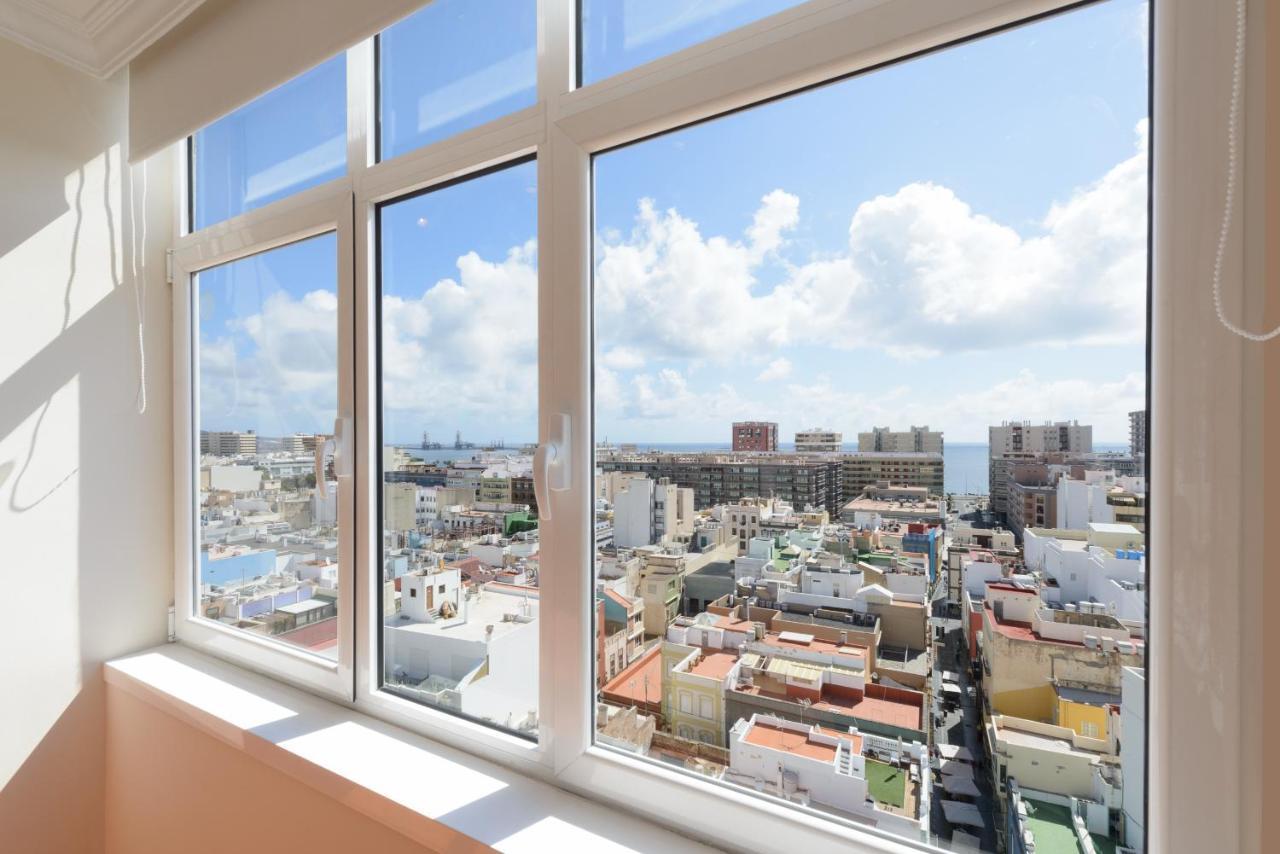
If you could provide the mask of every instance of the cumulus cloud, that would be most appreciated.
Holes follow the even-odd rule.
[[[518,432],[517,440],[536,435],[537,365],[537,300],[536,245],[532,241],[510,249],[505,258],[488,261],[472,251],[456,259],[458,276],[430,283],[419,296],[385,296],[383,303],[382,357],[384,405],[414,424],[458,423],[480,418],[497,432],[481,439],[502,438],[504,428]],[[201,342],[201,396],[204,421],[229,426],[255,426],[268,435],[304,429],[328,432],[337,409],[337,298],[331,291],[313,291],[298,298],[279,290],[265,300],[261,311],[232,323],[228,335],[208,337]]]
[[[1035,233],[1027,235],[972,208],[945,185],[920,181],[856,205],[851,216],[846,247],[820,258],[792,260],[785,279],[769,289],[760,278],[766,256],[785,250],[784,236],[799,225],[799,199],[779,189],[765,195],[742,239],[701,233],[698,224],[673,209],[659,211],[651,200],[641,200],[631,234],[604,239],[597,270],[597,308],[601,340],[652,358],[731,360],[761,348],[775,350],[800,340],[839,349],[873,347],[908,360],[951,352],[993,350],[1032,343],[1105,344],[1139,340],[1144,331],[1146,203],[1145,123],[1138,128],[1138,151],[1098,180],[1048,208]]]
[[[336,414],[337,298],[333,291],[315,290],[295,299],[283,290],[272,293],[263,302],[260,312],[230,321],[226,334],[200,341],[200,391],[202,423],[215,429],[228,428],[256,429],[267,434],[307,430],[329,432]]]
[[[502,261],[489,261],[472,252],[457,259],[458,277],[438,280],[415,298],[388,296],[383,301],[383,357],[384,403],[389,409],[419,414],[424,421],[453,420],[451,415],[530,422],[529,436],[534,433],[537,385],[537,299],[536,244],[531,241],[511,249]]]
[[[792,373],[792,363],[785,357],[780,357],[773,360],[757,375],[756,379],[761,382],[766,382],[779,380],[787,378]]]

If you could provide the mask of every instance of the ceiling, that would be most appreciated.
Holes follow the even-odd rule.
[[[112,75],[201,4],[205,0],[0,0],[0,37],[7,38],[94,76],[105,77]]]

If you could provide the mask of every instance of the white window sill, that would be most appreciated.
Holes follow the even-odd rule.
[[[186,722],[221,741],[434,850],[459,833],[504,852],[615,851],[709,852],[713,850],[645,821],[314,696],[202,654],[180,644],[169,644],[103,665],[106,682]]]

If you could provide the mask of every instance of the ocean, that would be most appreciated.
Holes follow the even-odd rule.
[[[944,444],[944,488],[949,493],[987,494],[989,490],[988,479],[988,445],[984,443],[949,443]],[[729,451],[727,444],[712,443],[637,443],[637,449],[673,452],[694,452]],[[439,463],[468,459],[478,451],[448,449],[426,450],[406,446],[408,454],[425,461]],[[1122,443],[1095,443],[1094,450],[1100,452],[1127,452],[1128,446]],[[779,443],[779,451],[793,450],[794,445],[790,443]],[[845,451],[857,451],[856,444],[845,443]],[[507,450],[514,452],[520,450],[518,445]]]

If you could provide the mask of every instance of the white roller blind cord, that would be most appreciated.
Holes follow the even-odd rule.
[[[145,256],[147,241],[147,164],[145,160],[141,163],[141,200],[134,189],[134,179],[139,167],[130,167],[130,195],[131,267],[135,293],[135,306],[137,318],[137,341],[139,360],[139,388],[135,402],[139,414],[145,414],[147,406],[147,392],[145,338],[144,334],[146,311],[145,305],[147,278],[147,267]],[[142,224],[140,232],[137,225],[136,209],[140,204],[142,209]]]
[[[1227,182],[1224,207],[1212,275],[1212,289],[1214,305],[1218,320],[1226,329],[1245,339],[1256,342],[1264,342],[1280,336],[1280,325],[1266,333],[1254,333],[1236,325],[1226,317],[1221,300],[1221,282],[1225,253],[1232,220],[1238,164],[1238,130],[1246,47],[1247,0],[1237,0],[1236,29],[1236,38],[1228,128]]]

